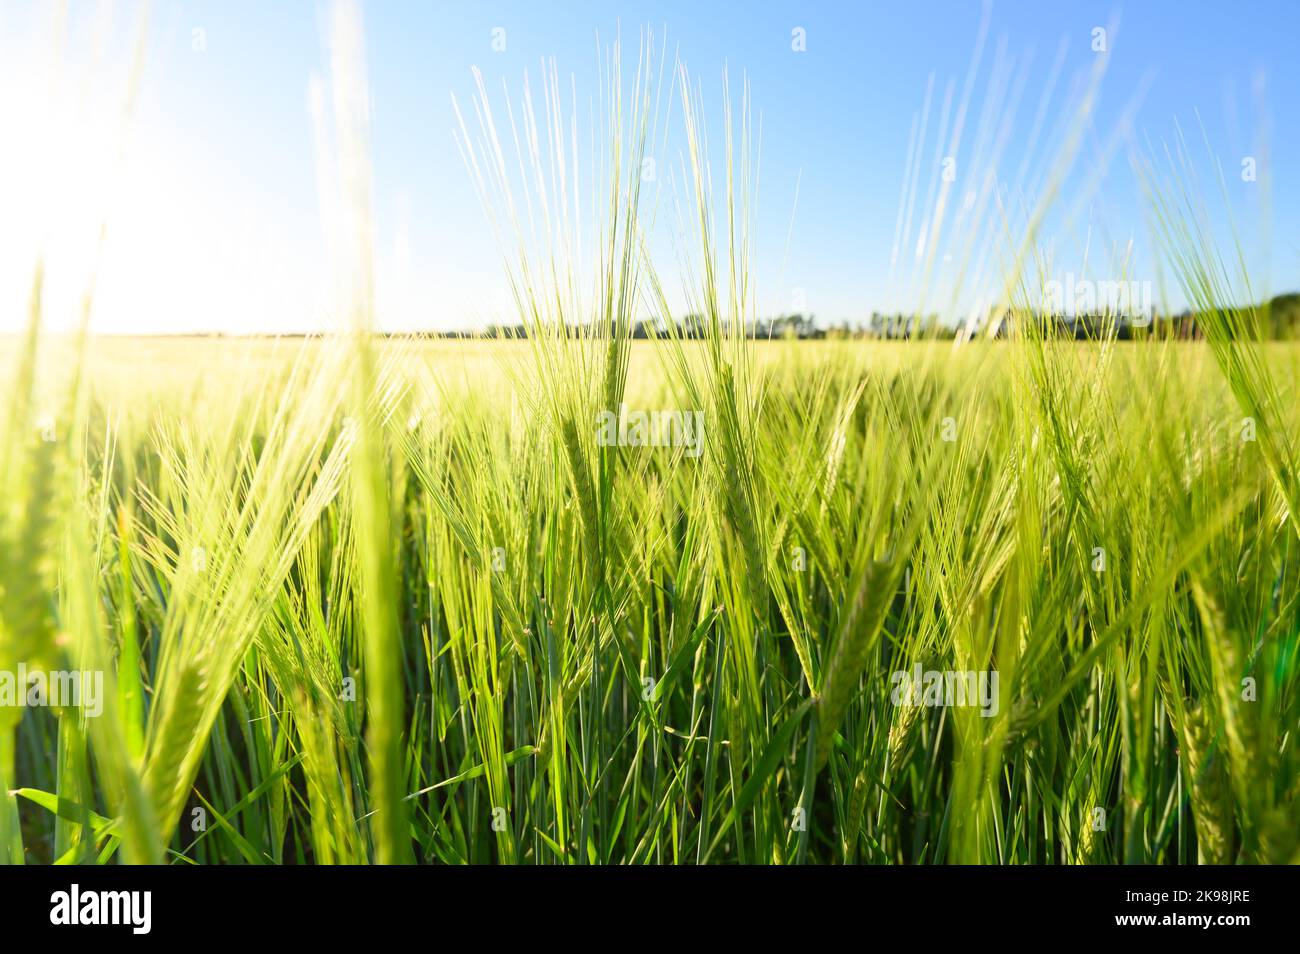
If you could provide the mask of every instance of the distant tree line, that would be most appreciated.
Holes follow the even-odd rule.
[[[798,313],[757,320],[747,325],[746,336],[756,339],[795,339],[802,340],[860,338],[903,340],[919,338],[953,339],[960,329],[941,321],[936,315],[882,314],[875,311],[866,322],[819,323],[812,314]],[[1195,312],[1186,310],[1170,316],[1150,315],[1136,319],[1098,314],[1069,316],[1041,315],[1037,317],[1056,337],[1084,340],[1106,336],[1120,339],[1147,338],[1193,340],[1205,335]],[[1255,308],[1263,338],[1279,340],[1300,340],[1300,292],[1276,296]],[[687,339],[706,338],[708,325],[705,317],[691,313],[677,320],[673,329],[662,320],[637,320],[630,325],[631,338],[640,340],[675,335]],[[525,324],[493,324],[483,331],[434,332],[431,337],[454,339],[499,338],[526,338],[528,334]],[[1007,337],[1014,332],[1014,318],[1005,315],[998,323],[997,337]],[[581,329],[575,325],[572,333],[579,334]]]
[[[1204,328],[1196,312],[1186,309],[1178,313],[1165,316],[1153,314],[1138,318],[1109,316],[1100,314],[1077,316],[1043,316],[1039,320],[1048,323],[1058,336],[1083,340],[1109,336],[1124,340],[1143,338],[1192,340],[1204,338]],[[1259,324],[1258,337],[1269,340],[1300,340],[1300,293],[1289,293],[1277,296],[1247,311]],[[1002,322],[998,336],[1004,337],[1011,333],[1012,321]]]
[[[753,338],[821,338],[826,336],[826,331],[816,326],[812,315],[795,314],[757,320],[746,327],[747,336]],[[663,320],[639,320],[631,323],[630,337],[638,340],[674,336],[686,339],[700,339],[708,336],[708,323],[703,315],[689,314],[677,320],[672,328]],[[527,327],[520,323],[511,325],[495,324],[489,325],[485,332],[470,334],[457,332],[439,336],[450,337],[527,338]],[[574,334],[578,333],[579,327],[573,326]]]

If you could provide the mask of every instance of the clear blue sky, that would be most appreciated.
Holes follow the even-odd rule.
[[[954,111],[964,88],[983,13],[980,2],[573,2],[390,2],[362,3],[373,110],[371,131],[381,301],[402,301],[383,317],[388,326],[447,328],[483,320],[500,300],[500,264],[482,212],[453,139],[452,93],[467,103],[474,94],[470,66],[479,66],[493,91],[553,56],[562,77],[574,74],[580,98],[597,93],[597,45],[621,31],[627,60],[641,28],[651,26],[701,83],[711,129],[720,124],[721,73],[748,77],[763,132],[756,262],[761,312],[787,311],[797,288],[821,321],[859,320],[900,300],[890,267],[911,133],[933,75],[934,90],[907,259],[939,170],[933,162],[944,90],[954,83]],[[311,123],[306,106],[308,77],[324,71],[324,4],[213,2],[159,2],[153,8],[142,89],[110,229],[109,266],[118,265],[120,281],[106,280],[100,331],[299,330],[321,325],[326,302],[306,288],[325,286]],[[1122,139],[1102,181],[1090,180],[1126,109],[1135,105],[1133,135],[1156,144],[1173,137],[1180,119],[1198,156],[1204,155],[1196,111],[1221,159],[1259,286],[1273,292],[1300,288],[1300,123],[1295,122],[1300,93],[1300,5],[1293,0],[1209,4],[1173,0],[1115,3],[995,2],[957,159],[957,204],[980,146],[979,132],[995,133],[1011,115],[997,168],[999,181],[1014,186],[1015,171],[1050,146],[1051,131],[1069,120],[1068,91],[1096,63],[1092,30],[1107,26],[1109,61],[1100,99],[1050,228],[1060,271],[1076,267],[1091,224],[1094,264],[1106,245],[1136,244],[1129,277],[1153,278],[1143,209]],[[49,16],[39,7],[12,3],[0,9],[0,80],[15,81],[15,54],[41,45]],[[93,4],[72,3],[70,62],[87,62]],[[1030,139],[1040,95],[1060,50],[1065,51],[1059,88],[1038,138]],[[129,5],[116,14],[110,46],[124,53],[130,46],[133,12]],[[149,283],[137,263],[152,242],[165,277]],[[1260,155],[1260,183],[1240,182],[1240,157]],[[1265,198],[1273,228],[1267,249],[1260,239],[1258,206]],[[668,163],[675,163],[684,140],[670,131]],[[807,52],[792,51],[791,30],[805,30]],[[494,27],[505,28],[506,50],[492,50]],[[92,70],[93,86],[112,84]],[[1266,130],[1269,154],[1258,154]]]

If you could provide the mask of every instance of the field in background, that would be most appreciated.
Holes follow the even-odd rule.
[[[302,350],[327,348],[323,338],[201,337],[123,337],[98,337],[89,355],[91,379],[107,401],[115,395],[173,394],[196,387],[217,387],[220,379],[282,373]],[[449,340],[397,337],[384,340],[380,348],[433,371],[443,385],[482,388],[505,382],[513,371],[524,371],[530,359],[527,341]],[[810,367],[847,361],[858,367],[893,371],[916,360],[920,354],[940,355],[957,351],[950,340],[919,345],[908,341],[757,341],[752,342],[753,359],[759,367],[788,366],[794,375]],[[1213,351],[1204,341],[1151,343],[1168,361],[1194,376],[1208,376],[1213,383],[1215,373]],[[662,357],[656,357],[655,342],[631,341],[629,387],[653,393],[663,382]],[[1283,342],[1267,342],[1257,345],[1275,376],[1290,377],[1300,365],[1300,346]],[[52,337],[46,344],[41,360],[47,380],[50,371],[74,359],[76,342]],[[991,365],[1007,365],[1004,356],[1015,354],[1014,344],[974,342],[973,347],[987,351]],[[1110,353],[1127,361],[1143,347],[1131,342],[1113,342]],[[1062,344],[1064,354],[1073,350],[1085,364],[1101,352],[1095,345],[1077,344],[1071,349]],[[17,339],[0,339],[0,356],[17,348]],[[701,350],[706,346],[699,341],[686,347]]]
[[[454,862],[1297,862],[1300,582],[1296,526],[1254,431],[1205,343],[732,343],[720,366],[696,343],[632,345],[624,400],[629,408],[701,410],[702,454],[679,447],[602,446],[594,413],[554,411],[545,365],[564,367],[577,390],[600,394],[605,341],[500,344],[387,341],[376,347],[369,418],[359,423],[347,403],[359,355],[346,341],[97,340],[87,347],[84,398],[7,457],[11,513],[23,530],[5,539],[6,619],[23,619],[27,642],[0,659],[107,672],[107,703],[98,718],[34,707],[6,726],[10,860],[170,860],[307,863],[411,859]],[[344,478],[368,428],[387,500],[382,577],[362,577],[357,499]],[[907,705],[891,675],[916,669],[997,674],[995,714],[960,705]],[[1300,347],[1262,348],[1280,396],[1262,429],[1297,434]],[[392,613],[394,686],[381,689],[363,644],[375,608]],[[55,341],[44,347],[33,408],[68,391],[72,364]],[[399,798],[376,795],[375,721],[388,722]]]

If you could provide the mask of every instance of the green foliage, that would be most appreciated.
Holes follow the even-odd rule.
[[[755,568],[730,504],[725,445],[711,431],[698,461],[672,448],[609,447],[587,494],[574,481],[570,453],[523,383],[486,372],[527,355],[528,345],[382,345],[375,419],[391,498],[385,597],[396,625],[399,799],[407,814],[396,843],[422,861],[593,862],[1294,861],[1297,760],[1285,741],[1296,727],[1300,578],[1291,519],[1260,443],[1241,440],[1240,413],[1206,343],[1021,342],[1008,364],[1004,344],[750,344],[756,427],[743,459],[757,488],[749,513],[764,556]],[[167,345],[166,356],[187,374],[225,376],[224,399],[177,404],[155,385],[111,385],[137,423],[90,427],[76,466],[91,504],[57,518],[86,543],[63,551],[48,582],[53,630],[94,646],[116,684],[141,686],[147,745],[131,752],[132,707],[112,704],[98,720],[28,709],[14,735],[25,855],[47,863],[68,852],[111,860],[149,857],[151,841],[190,861],[327,862],[387,860],[363,819],[382,811],[372,753],[376,687],[354,501],[343,480],[357,445],[335,396],[350,367],[325,344],[281,345]],[[998,670],[999,712],[894,705],[890,675],[920,663],[927,670]],[[679,402],[667,342],[632,348],[627,398],[651,407]],[[1262,365],[1276,382],[1294,381],[1300,353],[1270,345]],[[51,771],[57,753],[82,738],[94,775]],[[680,356],[709,378],[703,344],[686,343]],[[314,436],[303,449],[275,436],[310,422]],[[91,358],[90,379],[108,387],[108,355]],[[1279,424],[1295,429],[1297,401],[1281,402]],[[596,499],[596,551],[583,513]],[[201,571],[191,558],[194,539],[208,540]],[[956,419],[956,440],[940,438],[942,418]],[[104,423],[99,396],[82,413]],[[134,507],[133,521],[103,519]]]
[[[104,711],[0,708],[0,861],[206,863],[1044,863],[1299,862],[1300,528],[1296,512],[1300,349],[1259,342],[1255,310],[1239,309],[1180,195],[1152,189],[1158,227],[1189,298],[1210,321],[1205,341],[1072,342],[1039,331],[1022,291],[1036,230],[1015,237],[1005,312],[1013,340],[756,342],[749,220],[756,187],[747,103],[726,112],[725,163],[711,172],[696,88],[678,71],[694,249],[681,269],[695,329],[686,334],[642,239],[639,167],[658,119],[653,46],[644,44],[626,101],[614,49],[591,247],[580,247],[564,102],[554,70],[544,80],[544,137],[526,95],[515,136],[499,136],[484,85],[459,142],[499,237],[526,342],[431,344],[373,335],[363,73],[354,26],[342,12],[334,26],[338,140],[350,237],[347,332],[314,342],[42,342],[38,271],[28,331],[0,381],[11,396],[0,434],[0,667],[78,668],[105,674]],[[701,414],[701,450],[600,441],[599,416],[626,406]],[[896,675],[916,670],[998,674],[992,705],[909,705],[895,694]],[[59,408],[57,433],[34,435],[34,409],[49,398]],[[657,311],[655,340],[632,343],[641,302]]]

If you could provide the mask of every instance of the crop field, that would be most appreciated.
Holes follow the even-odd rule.
[[[757,285],[778,280],[755,264],[760,143],[747,82],[722,82],[722,110],[654,40],[604,46],[591,107],[548,66],[522,91],[472,73],[477,95],[452,99],[463,178],[437,188],[474,194],[509,294],[508,319],[490,334],[438,337],[385,326],[363,28],[346,1],[327,15],[329,79],[311,81],[331,268],[318,270],[331,321],[314,334],[97,335],[97,293],[149,289],[110,280],[129,255],[95,257],[74,291],[36,256],[0,355],[0,864],[1056,865],[1300,864],[1300,350],[1252,277],[1246,245],[1212,213],[1185,140],[1132,154],[1157,275],[1187,302],[1182,314],[1152,302],[1126,313],[1098,299],[1067,325],[1051,299],[1068,243],[1048,234],[1052,200],[1088,207],[1068,168],[1107,152],[1089,137],[1104,60],[1089,49],[1065,110],[1044,99],[1016,189],[942,155],[970,105],[949,83],[934,144],[916,121],[894,247],[915,248],[900,341],[871,329],[800,336],[813,322],[762,325]],[[1002,150],[1005,84],[1026,74],[999,60],[972,120],[977,157]],[[1087,219],[1081,256],[1127,290],[1133,241],[1104,252]],[[931,315],[986,292],[978,320],[945,324]],[[935,183],[916,204],[922,154],[933,151]],[[76,304],[71,327],[57,326],[57,291]],[[982,185],[948,197],[949,171]]]
[[[637,343],[621,351],[629,371],[612,406],[704,407],[702,448],[597,445],[607,340],[466,345],[391,341],[377,347],[365,423],[345,406],[358,355],[347,341],[104,343],[88,358],[73,423],[51,435],[10,427],[6,471],[4,663],[104,672],[100,717],[81,721],[57,710],[4,710],[5,846],[9,859],[317,863],[408,860],[456,862],[1296,862],[1300,770],[1295,749],[1300,570],[1289,473],[1270,464],[1267,433],[1295,434],[1300,407],[1290,386],[1259,406],[1255,433],[1207,343],[754,343]],[[991,692],[965,706],[911,705],[894,672],[997,672]],[[1295,381],[1300,348],[1258,347],[1262,380]],[[173,376],[133,379],[123,361],[148,346]],[[42,380],[62,381],[56,345]],[[30,386],[22,365],[6,387]]]

